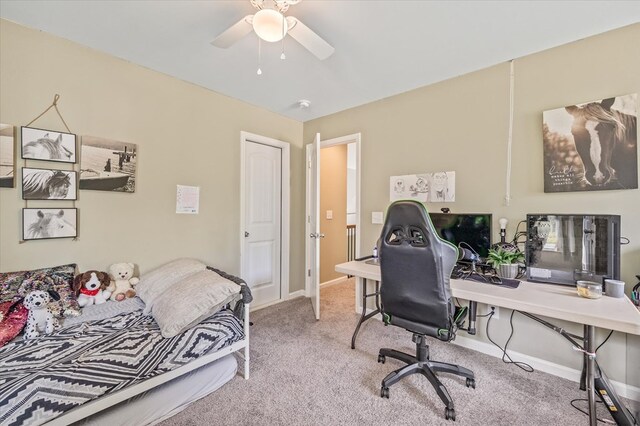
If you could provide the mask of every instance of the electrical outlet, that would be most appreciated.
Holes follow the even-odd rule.
[[[498,318],[499,320],[499,308],[496,306],[489,306],[490,313],[491,312],[493,312],[492,318],[497,320]]]

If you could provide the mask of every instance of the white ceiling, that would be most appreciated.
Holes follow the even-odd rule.
[[[280,60],[280,43],[263,43],[262,76],[257,75],[257,37],[252,33],[228,49],[219,49],[209,44],[217,35],[246,15],[256,12],[248,0],[219,1],[134,1],[62,0],[30,1],[0,0],[0,17],[59,36],[300,121],[306,121],[536,52],[640,21],[640,1],[351,1],[305,0],[289,9],[287,15],[295,16],[336,48],[334,55],[321,62],[288,36],[285,44],[287,60]],[[296,103],[301,99],[311,100],[310,109],[300,109]]]

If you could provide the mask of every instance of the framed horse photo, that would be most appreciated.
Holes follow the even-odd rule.
[[[637,93],[573,105],[544,112],[543,117],[544,189],[545,193],[560,192],[633,189],[638,188],[637,135]]]
[[[22,167],[22,198],[25,200],[77,200],[77,172],[73,171],[69,171]]]
[[[32,128],[23,126],[21,129],[21,157],[24,159],[31,159],[57,162],[76,163],[77,161],[76,138],[75,134]]]
[[[58,238],[73,238],[77,237],[77,208],[23,208],[23,240],[55,239]]]

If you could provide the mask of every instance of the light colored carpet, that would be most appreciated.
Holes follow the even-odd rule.
[[[298,298],[253,313],[251,332],[251,379],[245,380],[239,375],[216,392],[194,403],[184,411],[162,423],[162,426],[219,424],[230,425],[353,425],[378,424],[401,425],[586,425],[588,419],[568,404],[573,398],[585,398],[576,383],[540,372],[527,373],[512,365],[506,365],[499,359],[451,344],[430,340],[431,358],[464,366],[475,372],[477,389],[466,388],[464,379],[441,374],[441,379],[454,400],[456,412],[456,422],[444,421],[444,406],[424,376],[415,375],[404,379],[391,388],[390,400],[379,397],[381,380],[391,371],[402,366],[399,361],[389,359],[385,364],[376,363],[379,347],[390,347],[410,353],[416,351],[409,332],[396,327],[385,327],[379,320],[369,320],[361,328],[355,350],[350,349],[350,338],[357,320],[354,310],[354,284],[352,279],[342,284],[333,285],[322,290],[321,321],[315,321],[309,299]]]

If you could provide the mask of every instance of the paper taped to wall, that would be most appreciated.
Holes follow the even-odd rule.
[[[176,206],[176,213],[183,214],[198,214],[199,210],[199,187],[195,186],[189,186],[177,185]]]

